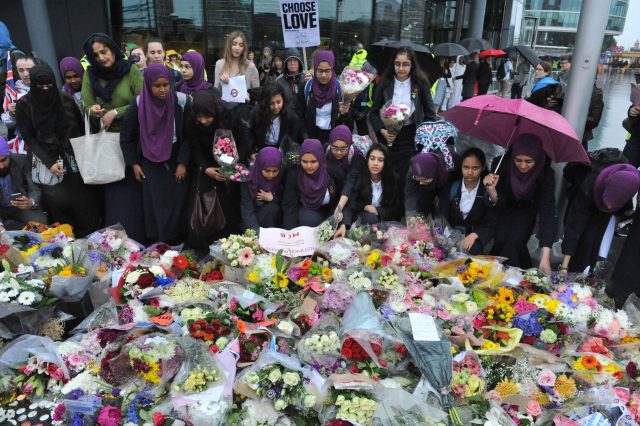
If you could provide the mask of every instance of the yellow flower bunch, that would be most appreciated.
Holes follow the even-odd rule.
[[[280,288],[285,288],[287,287],[289,283],[289,279],[284,273],[280,272],[278,272],[274,278],[274,284],[275,284]]]
[[[66,277],[81,276],[86,276],[86,270],[84,267],[74,264],[70,265],[66,265],[62,270],[57,273],[58,276]]]
[[[640,338],[627,335],[621,339],[620,344],[631,344],[640,342]]]
[[[556,312],[561,302],[557,300],[553,299],[549,300],[544,303],[544,308],[549,312],[555,315]]]
[[[509,324],[515,315],[515,310],[510,304],[506,303],[499,302],[492,306],[485,308],[485,315],[486,319],[490,321],[494,321],[500,324]]]
[[[551,297],[545,294],[544,294],[537,293],[529,297],[527,301],[534,304],[540,308],[544,308],[546,303],[553,299],[551,299]]]
[[[474,284],[487,278],[489,274],[489,268],[486,266],[481,266],[476,263],[472,261],[467,265],[467,269],[462,272],[458,274],[458,277],[464,285],[469,285]]]
[[[498,343],[485,339],[484,341],[485,343],[479,348],[482,350],[493,350],[500,349],[500,345]]]
[[[511,305],[515,303],[515,297],[513,291],[507,288],[503,287],[502,287],[498,289],[498,294],[497,294],[493,296],[493,300],[494,300],[500,303],[507,304]]]
[[[47,241],[52,238],[62,233],[68,237],[74,238],[73,227],[68,224],[63,224],[53,228],[45,231],[40,234],[46,242]]]
[[[556,382],[554,386],[554,390],[555,390],[562,400],[570,398],[576,395],[577,389],[576,383],[574,379],[564,374],[562,374],[557,377]]]
[[[327,282],[331,282],[333,279],[333,272],[330,268],[326,267],[323,267],[322,272],[322,277],[323,281]]]
[[[512,380],[504,379],[496,385],[495,390],[500,396],[503,399],[509,396],[518,394],[518,384]]]
[[[148,362],[148,364],[150,368],[150,369],[147,373],[141,372],[139,373],[143,378],[146,382],[154,384],[156,384],[160,382],[160,378],[158,374],[159,372],[159,366],[158,362]]]
[[[378,250],[372,250],[368,255],[365,264],[373,269],[374,269],[378,268],[382,266],[381,259],[381,252]]]

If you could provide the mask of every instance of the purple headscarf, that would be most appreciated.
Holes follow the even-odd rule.
[[[432,190],[442,188],[447,182],[447,175],[446,164],[443,158],[436,154],[431,152],[427,152],[425,153],[420,153],[414,156],[411,161],[411,170],[414,176],[429,179],[434,179],[428,184],[423,186],[428,190]]]
[[[512,150],[512,161],[514,161],[510,168],[510,174],[512,190],[517,199],[523,199],[531,190],[534,186],[536,181],[544,169],[546,159],[546,155],[543,148],[542,142],[539,137],[533,134],[521,134],[514,139]],[[525,155],[532,158],[535,162],[534,166],[526,173],[521,172],[515,164],[515,157],[521,155]]]
[[[335,74],[335,59],[333,53],[328,50],[321,50],[316,53],[314,60],[314,70],[316,70],[321,62],[328,62],[333,72],[330,81],[326,84],[321,84],[315,76],[312,81],[312,85],[315,101],[316,99],[316,106],[319,108],[332,101],[337,92],[337,85],[338,83]]]
[[[142,152],[145,158],[155,163],[161,163],[167,161],[171,156],[174,133],[175,118],[174,103],[174,92],[170,91],[166,99],[162,100],[155,97],[152,92],[152,85],[161,77],[171,82],[171,70],[163,64],[151,64],[145,70],[143,87],[139,99],[138,117]]]
[[[327,159],[331,160],[335,160],[339,162],[340,165],[346,172],[349,168],[350,160],[353,156],[353,150],[352,145],[353,143],[351,130],[345,125],[339,125],[332,129],[329,135],[329,145],[327,153]],[[340,140],[344,141],[349,149],[347,155],[343,156],[341,159],[337,160],[334,155],[333,151],[331,150],[331,146],[336,140]]]
[[[193,70],[193,77],[189,80],[184,81],[180,84],[179,91],[186,94],[191,94],[195,91],[212,87],[212,84],[205,80],[204,71],[204,65],[205,67],[204,59],[201,54],[195,51],[189,51],[183,55],[181,61],[187,61],[191,66]]]
[[[10,154],[10,150],[7,142],[1,135],[0,137],[0,156],[2,157],[9,156]]]
[[[84,73],[84,69],[78,59],[74,57],[66,57],[61,60],[59,65],[63,80],[67,71],[73,71],[79,75],[82,79]],[[71,96],[78,92],[69,85],[64,83],[62,90],[66,93]]]
[[[252,199],[255,199],[257,194],[260,189],[264,191],[274,193],[276,189],[277,189],[282,177],[282,166],[283,156],[280,150],[274,147],[265,147],[260,150],[254,164],[251,169],[249,181],[249,189]],[[269,180],[263,177],[262,170],[272,167],[278,167],[280,172],[275,179]]]
[[[624,206],[638,191],[640,187],[640,172],[634,167],[628,164],[616,164],[605,168],[598,174],[594,186],[594,201],[598,209],[604,212],[611,213],[615,212]]]
[[[307,139],[302,143],[299,153],[301,158],[306,154],[311,154],[319,161],[319,168],[315,173],[311,174],[306,173],[300,165],[297,175],[298,187],[300,194],[300,199],[303,206],[308,209],[316,209],[321,206],[326,194],[330,179],[327,168],[326,160],[321,142],[316,139]]]

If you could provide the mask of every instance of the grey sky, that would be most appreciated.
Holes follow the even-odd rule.
[[[626,18],[624,31],[621,35],[616,37],[619,45],[624,46],[625,50],[628,50],[640,37],[640,0],[630,0],[627,16]]]

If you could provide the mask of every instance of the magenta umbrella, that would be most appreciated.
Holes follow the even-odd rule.
[[[542,140],[544,152],[555,162],[590,162],[588,155],[582,146],[576,133],[563,116],[553,111],[541,108],[523,99],[506,99],[493,95],[481,95],[462,102],[451,109],[443,113],[445,118],[456,126],[461,133],[481,139],[503,147],[508,148],[515,137],[520,134],[530,133],[538,136]]]

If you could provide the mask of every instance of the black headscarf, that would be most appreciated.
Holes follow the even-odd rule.
[[[61,95],[57,87],[54,74],[50,66],[43,62],[32,67],[29,73],[31,81],[30,90],[26,97],[33,109],[33,119],[36,126],[40,133],[45,136],[49,136],[55,133],[64,121],[64,114]],[[43,89],[38,86],[50,85],[49,89]]]
[[[113,92],[121,79],[129,73],[132,63],[125,58],[124,54],[113,39],[103,33],[93,33],[84,43],[83,50],[91,66],[86,70],[90,79],[91,86],[96,96],[107,102],[111,101]],[[97,60],[94,54],[92,46],[96,41],[96,38],[100,38],[99,42],[103,42],[115,55],[115,61],[113,65],[107,68],[102,66]],[[104,87],[99,83],[98,79],[104,80],[108,83]]]

